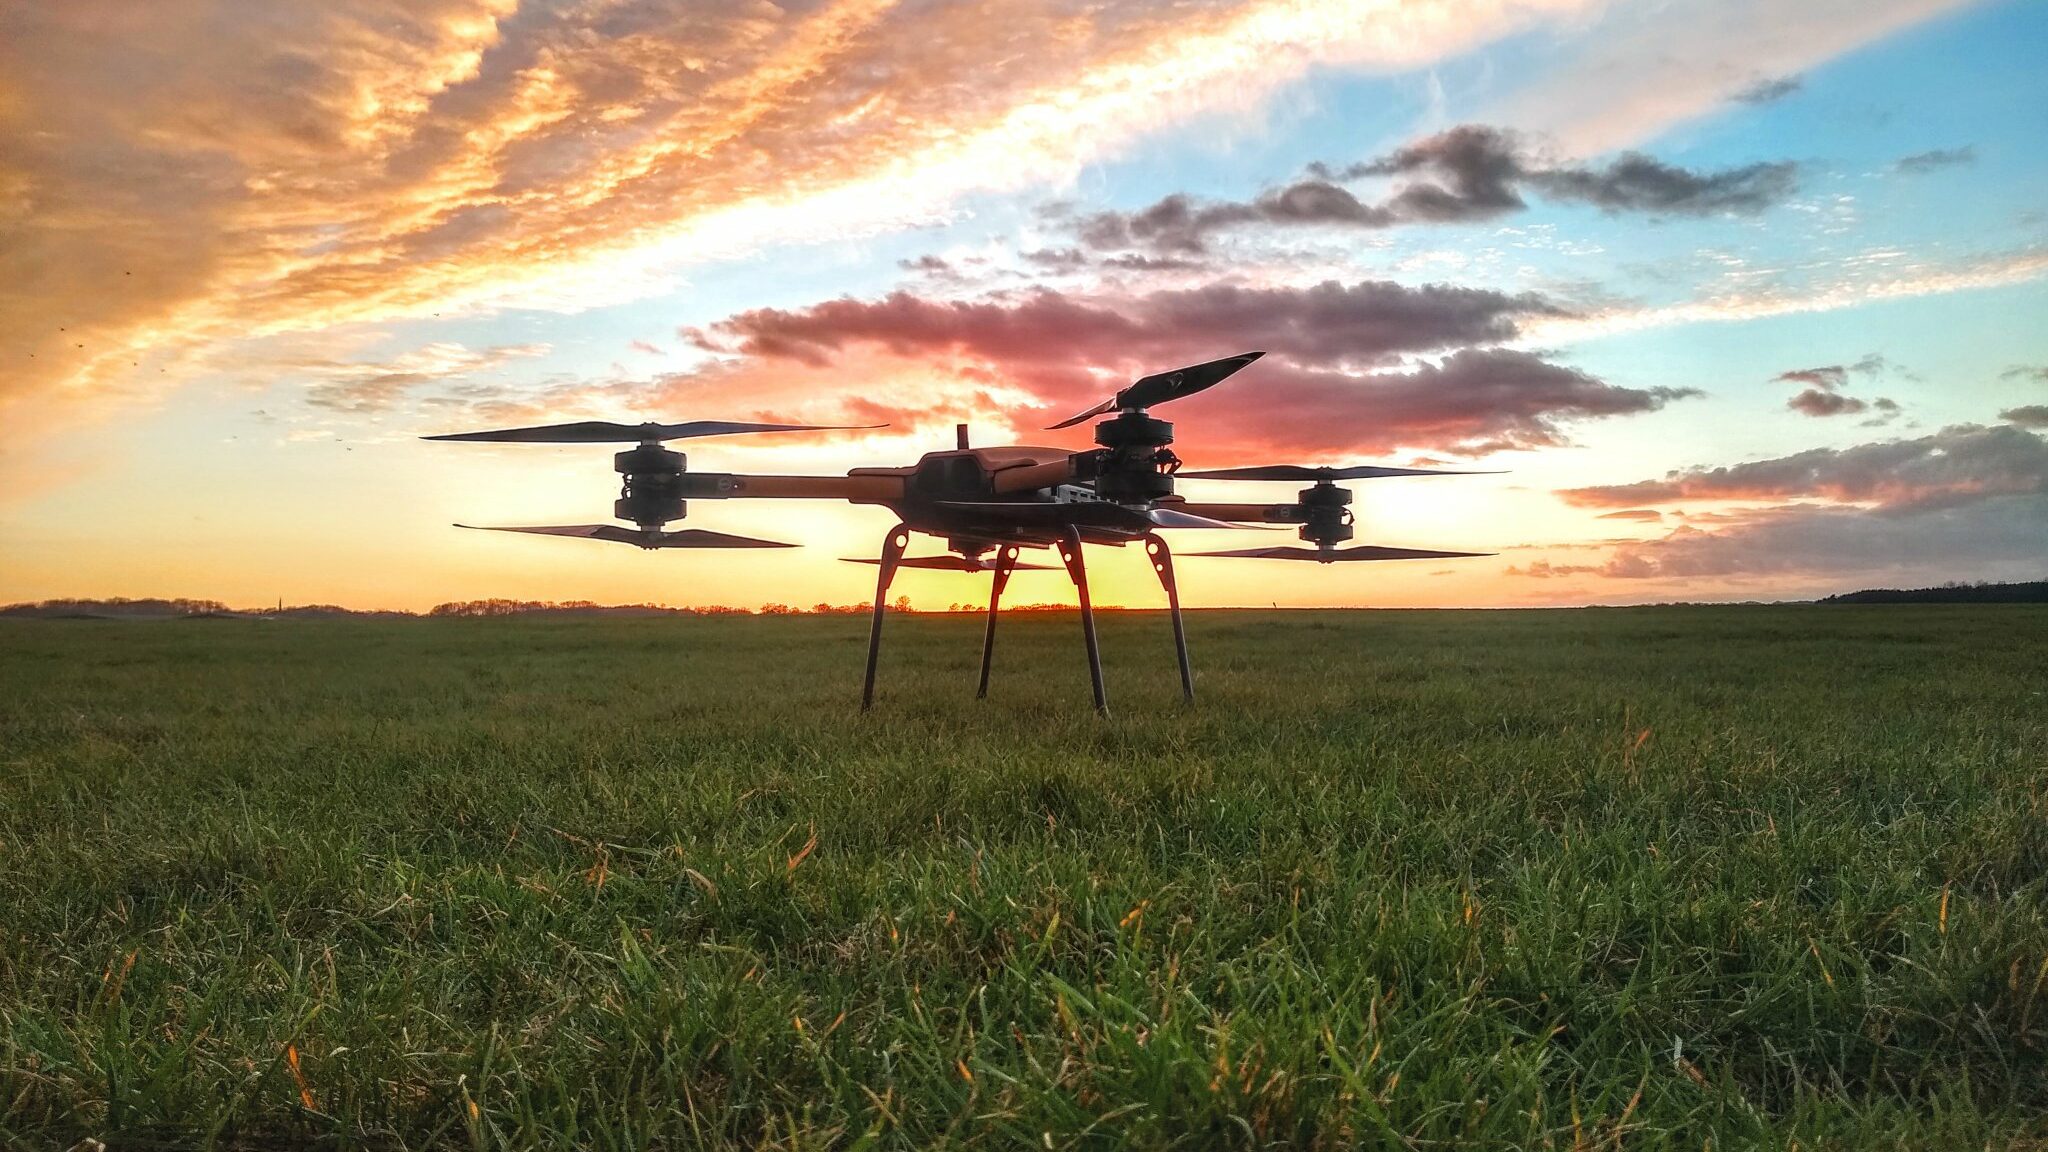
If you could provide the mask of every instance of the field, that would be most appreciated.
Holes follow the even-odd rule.
[[[1075,618],[1041,613],[1006,619],[990,701],[972,700],[978,618],[894,618],[874,714],[856,713],[863,618],[0,623],[0,1145],[60,1149],[92,1136],[114,1147],[1213,1147],[2041,1147],[2048,1129],[2048,608],[1783,606],[1526,612],[1195,613],[1189,621],[1201,701],[1182,708],[1162,617],[1119,613],[1103,621],[1113,719],[1091,714]]]

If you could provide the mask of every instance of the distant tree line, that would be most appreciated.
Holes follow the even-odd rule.
[[[808,607],[769,602],[757,609],[719,605],[680,607],[649,603],[609,605],[584,600],[558,602],[496,598],[441,603],[422,613],[400,610],[361,610],[326,604],[235,609],[220,601],[182,598],[75,598],[0,605],[0,618],[155,618],[236,617],[256,619],[349,618],[395,619],[436,618],[478,618],[544,615],[625,617],[652,616],[801,615],[865,614],[871,611],[872,602],[837,605],[824,602]],[[908,596],[898,596],[891,606],[898,611],[915,612]]]
[[[202,617],[230,617],[254,619],[303,619],[346,618],[369,619],[481,618],[540,616],[577,617],[727,616],[732,615],[863,615],[872,611],[872,601],[844,604],[821,602],[808,607],[771,602],[756,609],[719,605],[680,607],[657,604],[607,605],[589,601],[541,601],[500,598],[445,602],[422,613],[403,610],[355,609],[329,604],[288,605],[238,610],[219,601],[181,598],[106,598],[102,599],[59,599],[0,606],[0,618],[164,619]],[[1005,612],[1054,612],[1074,610],[1073,603],[1006,603]],[[985,611],[985,605],[953,602],[940,612],[977,613]],[[907,596],[899,596],[889,605],[893,610],[908,613],[918,612]],[[1110,606],[1097,606],[1102,613],[1125,610]]]
[[[1913,589],[1868,589],[1823,598],[1819,603],[1840,604],[1928,603],[2048,603],[2048,581],[2001,583],[1977,582],[1973,583],[1951,582],[1936,587]]]
[[[182,598],[150,598],[132,599],[119,597],[102,599],[59,599],[0,606],[0,616],[48,618],[118,616],[186,616],[231,614],[233,610],[220,601]]]

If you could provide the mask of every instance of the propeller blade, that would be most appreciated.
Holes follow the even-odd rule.
[[[887,426],[821,426],[715,421],[696,421],[672,424],[649,422],[635,426],[599,420],[552,425],[421,437],[426,440],[447,441],[528,443],[647,443],[679,439],[763,432],[836,430],[869,430]]]
[[[1187,553],[1192,556],[1231,557],[1315,561],[1321,563],[1345,561],[1371,561],[1476,557],[1496,555],[1488,553],[1430,550],[1366,545],[1343,549],[1323,549],[1287,546]]]
[[[1275,530],[1269,526],[1233,523],[1169,508],[1155,507],[1144,514],[1156,526],[1166,528],[1198,528],[1244,530]]]
[[[974,573],[995,571],[997,566],[994,560],[984,559],[980,560],[959,556],[933,556],[900,559],[898,566]],[[1011,565],[1011,570],[1049,570],[1048,566],[1019,562]],[[840,558],[846,562],[879,565],[879,558],[863,557],[859,558]]]
[[[1308,482],[1430,475],[1456,475],[1501,474],[1499,470],[1482,471],[1426,469],[1365,465],[1345,467],[1285,465],[1270,465],[1193,471],[1183,470],[1174,473],[1177,479],[1193,479]]]
[[[1121,408],[1145,408],[1171,400],[1181,399],[1212,387],[1262,357],[1264,352],[1256,351],[1244,353],[1141,378],[1116,396],[1116,405]]]
[[[650,531],[612,525],[525,526],[478,526],[455,524],[460,528],[584,538],[633,544],[644,549],[677,548],[788,548],[796,545],[698,529],[686,529],[674,531]]]
[[[1215,385],[1260,358],[1265,353],[1254,351],[1142,377],[1105,402],[1049,427],[1054,430],[1069,427],[1114,409],[1140,409],[1193,395]]]
[[[940,501],[938,507],[984,513],[1018,523],[1038,525],[1066,525],[1124,529],[1139,533],[1149,527],[1248,530],[1273,530],[1266,526],[1232,523],[1164,507],[1143,509],[1105,502],[1060,502],[1038,501],[997,502],[962,502]]]
[[[1110,411],[1116,407],[1116,400],[1112,397],[1080,413],[1052,425],[1048,426],[1048,430],[1062,429],[1073,426]]]

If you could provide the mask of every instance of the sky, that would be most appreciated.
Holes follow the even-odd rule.
[[[1088,429],[1042,430],[1144,374],[1257,348],[1268,356],[1221,386],[1163,409],[1188,465],[1423,462],[1500,474],[1356,482],[1359,542],[1496,553],[1470,559],[1331,566],[1191,558],[1180,575],[1190,605],[1516,606],[1804,598],[1861,587],[2048,578],[2048,8],[2034,0],[990,0],[333,0],[294,2],[74,0],[0,5],[0,600],[163,596],[412,609],[483,597],[750,606],[864,601],[888,511],[821,502],[695,501],[681,524],[804,544],[793,550],[647,552],[604,542],[461,531],[451,525],[599,523],[617,490],[607,447],[424,443],[420,435],[577,419],[887,424],[880,430],[681,441],[693,470],[833,474],[949,448],[962,421],[976,442],[1088,447]],[[1090,549],[1098,601],[1144,607],[1160,597],[1142,551]],[[986,577],[907,571],[894,588],[925,609],[986,602]],[[1291,487],[1182,481],[1191,500],[1287,501]],[[1012,600],[1071,600],[1058,570],[1019,574]],[[1244,546],[1253,532],[1177,532],[1178,551]]]

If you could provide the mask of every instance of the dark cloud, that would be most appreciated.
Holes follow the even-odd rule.
[[[2000,378],[2008,380],[2030,380],[2043,383],[2048,383],[2048,366],[2014,366],[2001,373]]]
[[[1846,384],[1851,374],[1876,375],[1890,367],[1889,362],[1879,353],[1869,353],[1852,363],[1789,370],[1774,377],[1774,381],[1798,384],[1830,391],[1837,391]]]
[[[1698,468],[1672,473],[1662,479],[1630,484],[1569,489],[1557,493],[1566,503],[1584,507],[1628,507],[1698,499],[1766,501],[1817,497],[1835,501],[1873,504],[1878,513],[1895,515],[1970,504],[2002,496],[2048,494],[2048,440],[2011,424],[1995,426],[1955,425],[1924,437],[1870,443],[1842,449],[1819,448],[1782,457],[1717,468]]]
[[[1905,156],[1895,162],[1894,170],[1901,174],[1920,175],[1952,167],[1974,164],[1977,158],[1974,145],[1950,149],[1937,149]]]
[[[1088,265],[1089,257],[1077,248],[1068,247],[1059,249],[1042,249],[1022,253],[1021,258],[1026,262],[1040,269],[1056,272],[1075,271]]]
[[[1053,364],[1080,367],[1179,363],[1195,348],[1259,348],[1312,366],[1365,367],[1388,364],[1399,356],[1514,340],[1527,318],[1564,316],[1566,310],[1543,296],[1437,285],[1413,288],[1387,281],[1364,281],[1348,285],[1332,281],[1306,288],[1253,288],[1222,284],[1128,297],[1098,298],[1045,289],[972,301],[935,300],[901,290],[879,300],[844,298],[794,310],[760,308],[683,334],[701,349],[823,364],[847,346],[867,343],[907,357],[950,350],[1006,364]]]
[[[1254,448],[1322,454],[1349,450],[1373,455],[1418,446],[1469,456],[1569,444],[1565,426],[1574,422],[1652,412],[1673,400],[1700,394],[1690,389],[1620,387],[1526,351],[1474,347],[1403,371],[1356,375],[1262,362],[1257,388],[1217,389],[1200,409],[1204,429],[1225,428],[1239,450]]]
[[[1328,283],[1306,288],[1254,288],[1225,285],[1115,297],[1071,295],[1048,289],[971,301],[934,300],[902,291],[875,301],[844,298],[796,310],[756,309],[684,335],[700,347],[765,365],[781,362],[823,371],[874,353],[943,367],[962,380],[1029,392],[1042,412],[1063,415],[1137,375],[1228,352],[1261,348],[1269,356],[1241,379],[1175,406],[1178,419],[1200,420],[1204,450],[1226,455],[1257,450],[1323,453],[1423,448],[1467,454],[1564,444],[1572,422],[1652,411],[1692,390],[1622,388],[1534,353],[1491,346],[1515,338],[1524,319],[1562,313],[1545,297],[1441,286],[1412,288],[1388,282]],[[1440,359],[1396,365],[1423,354]]]
[[[1860,427],[1882,427],[1891,424],[1902,412],[1902,405],[1888,397],[1878,397],[1870,402],[1870,408],[1875,414],[1869,418],[1859,422]]]
[[[1843,394],[1841,390],[1847,383],[1851,374],[1876,375],[1891,366],[1880,354],[1871,353],[1851,364],[1822,366],[1792,370],[1779,374],[1773,381],[1805,385],[1805,389],[1788,400],[1787,408],[1811,417],[1824,417],[1859,414],[1875,408],[1887,415],[1876,423],[1883,422],[1898,411],[1898,405],[1886,397],[1872,402]]]
[[[1787,401],[1787,408],[1811,417],[1823,417],[1861,413],[1869,409],[1869,404],[1860,399],[1835,392],[1807,388]]]
[[[2024,428],[2048,428],[2048,405],[2029,405],[2006,409],[2000,412],[2001,419]]]
[[[1104,258],[1101,262],[1102,266],[1134,271],[1182,271],[1204,267],[1201,261],[1180,257],[1147,255],[1139,253],[1122,253]]]
[[[1708,216],[1725,213],[1755,214],[1787,198],[1796,187],[1796,166],[1789,162],[1761,163],[1704,174],[1668,165],[1640,153],[1627,153],[1602,170],[1564,169],[1532,174],[1529,180],[1552,199],[1579,200],[1612,212],[1640,212],[1656,215]]]
[[[1542,160],[1520,136],[1494,127],[1467,124],[1412,143],[1382,157],[1341,168],[1312,164],[1307,178],[1261,194],[1250,202],[1200,201],[1178,192],[1134,213],[1102,212],[1074,219],[1069,226],[1083,245],[1099,250],[1139,248],[1186,254],[1201,253],[1215,233],[1244,226],[1329,226],[1376,229],[1408,224],[1481,221],[1526,209],[1525,190],[1555,201],[1589,204],[1608,212],[1674,216],[1757,213],[1788,197],[1796,186],[1797,167],[1789,162],[1756,164],[1713,172],[1694,172],[1633,151],[1598,166],[1552,164]],[[1367,203],[1342,184],[1368,178],[1399,178],[1407,181],[1382,203]]]
[[[1831,391],[1841,388],[1846,383],[1848,371],[1846,367],[1839,365],[1786,371],[1773,379],[1777,381],[1804,384],[1813,387]]]
[[[1080,218],[1073,226],[1078,239],[1090,248],[1105,250],[1145,247],[1156,251],[1192,254],[1205,251],[1205,238],[1214,232],[1254,222],[1282,225],[1334,224],[1377,228],[1397,222],[1387,209],[1368,208],[1347,190],[1323,180],[1306,180],[1263,194],[1250,203],[1200,204],[1184,194],[1173,194],[1136,213],[1101,212]]]
[[[1762,79],[1739,91],[1731,98],[1736,102],[1757,106],[1771,104],[1787,98],[1803,89],[1803,78],[1795,76]]]

